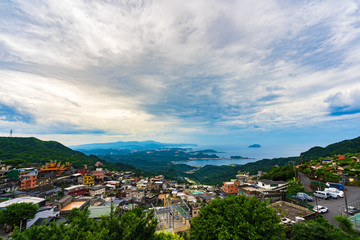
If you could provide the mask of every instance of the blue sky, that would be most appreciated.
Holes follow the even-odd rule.
[[[274,144],[323,145],[360,135],[360,18],[359,1],[260,1],[106,1],[1,1],[0,9],[0,133],[6,137],[12,128],[15,136],[34,136],[47,140],[56,140],[68,145],[96,142],[106,142],[122,140],[155,140],[165,142],[182,142],[204,144]]]

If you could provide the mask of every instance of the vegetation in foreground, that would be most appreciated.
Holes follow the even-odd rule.
[[[224,199],[215,199],[208,205],[200,210],[199,215],[191,220],[190,238],[194,240],[201,239],[227,239],[231,240],[240,239],[285,239],[300,240],[304,239],[315,240],[360,239],[358,235],[352,228],[352,224],[347,218],[339,216],[335,218],[339,223],[340,228],[337,228],[330,224],[319,214],[316,220],[312,220],[296,224],[292,226],[284,226],[280,225],[280,219],[275,213],[274,209],[268,206],[266,202],[261,202],[254,197],[250,198],[245,196],[232,196]],[[129,211],[122,215],[117,211],[112,210],[110,216],[104,217],[99,221],[93,219],[89,219],[89,211],[86,207],[82,212],[77,209],[72,211],[67,224],[51,222],[48,226],[44,225],[30,227],[21,233],[17,227],[14,233],[12,239],[30,239],[34,240],[71,239],[106,240],[119,239],[152,239],[157,240],[166,239],[170,240],[175,239],[189,239],[186,234],[181,233],[182,236],[163,231],[156,233],[156,227],[158,222],[153,211],[146,210],[139,208]]]

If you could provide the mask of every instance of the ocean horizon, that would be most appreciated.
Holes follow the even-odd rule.
[[[301,153],[306,151],[311,147],[303,145],[265,145],[259,144],[262,146],[259,148],[250,148],[244,145],[200,145],[192,149],[195,150],[200,150],[211,149],[217,151],[216,155],[220,157],[224,157],[229,158],[232,156],[241,156],[247,159],[234,159],[198,160],[179,162],[177,163],[182,163],[193,166],[218,165],[230,165],[235,164],[242,165],[251,162],[253,162],[264,159],[268,159],[284,157],[293,157],[300,156]]]

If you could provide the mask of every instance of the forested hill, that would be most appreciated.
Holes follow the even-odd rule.
[[[56,160],[63,163],[69,162],[76,168],[82,168],[85,164],[89,166],[93,166],[97,161],[102,162],[106,166],[110,168],[114,168],[124,170],[135,170],[136,168],[128,164],[120,163],[110,163],[97,157],[93,155],[88,156],[78,151],[75,151],[65,146],[58,142],[54,141],[43,141],[33,137],[26,138],[16,137],[0,137],[0,160],[12,160],[16,159],[31,163],[39,163],[43,164],[52,160]]]
[[[325,157],[337,154],[355,153],[360,152],[360,137],[357,137],[357,138],[346,140],[326,146],[325,148],[317,146],[312,148],[305,152],[300,155],[301,159],[305,160],[316,159],[321,157]]]

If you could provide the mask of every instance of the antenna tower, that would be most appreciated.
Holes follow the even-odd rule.
[[[10,137],[12,137],[13,131],[11,128],[10,133]]]

